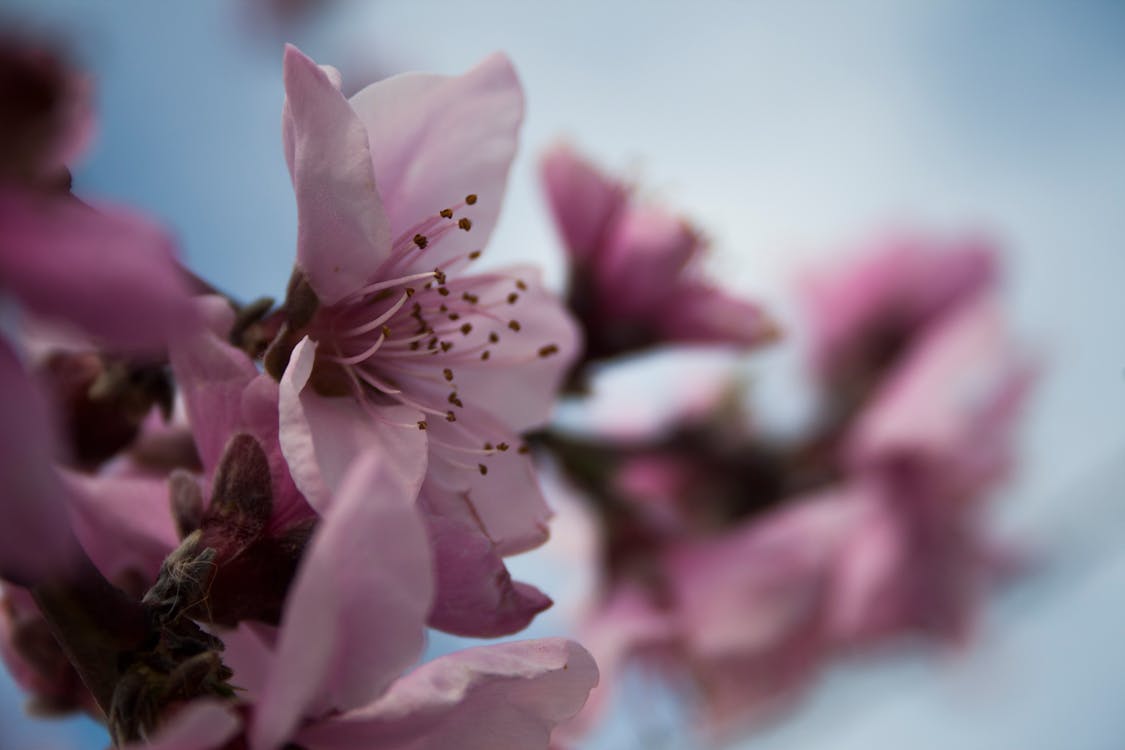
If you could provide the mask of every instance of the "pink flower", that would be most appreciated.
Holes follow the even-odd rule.
[[[438,590],[432,624],[462,634],[490,636],[519,630],[551,601],[532,587],[511,582],[500,558],[543,543],[549,513],[517,434],[545,421],[562,377],[577,349],[577,331],[563,308],[541,286],[537,274],[527,268],[458,276],[479,254],[496,221],[524,107],[519,84],[507,59],[493,55],[463,77],[406,74],[374,84],[347,100],[339,93],[335,72],[319,68],[292,46],[285,54],[286,105],[282,129],[299,213],[297,265],[286,306],[288,324],[265,358],[268,370],[281,380],[281,445],[299,489],[323,513],[352,459],[376,445],[404,480],[426,474],[421,500],[436,547]]]
[[[599,359],[664,342],[757,346],[777,337],[777,327],[758,306],[733,297],[701,278],[698,266],[706,243],[686,222],[659,208],[636,203],[626,185],[604,175],[565,146],[557,146],[543,158],[542,175],[551,207],[572,265],[570,304],[585,326],[587,359]]]
[[[244,732],[250,750],[272,750],[291,742],[311,750],[338,748],[546,748],[552,727],[577,712],[597,678],[597,670],[588,654],[577,645],[557,638],[465,650],[433,661],[399,677],[421,652],[425,620],[434,590],[426,529],[415,504],[416,483],[405,483],[387,459],[370,452],[350,469],[314,536],[288,598],[274,648],[247,632],[228,639],[228,652],[237,663],[236,678],[254,704],[239,715],[222,705],[206,701],[191,703],[169,721],[147,747],[165,750],[208,750],[230,746]]]
[[[996,250],[981,239],[943,242],[917,236],[906,235],[889,238],[874,245],[859,261],[851,260],[834,271],[807,275],[800,290],[812,336],[811,353],[812,365],[820,376],[836,382],[845,377],[857,377],[894,359],[924,328],[981,291],[993,287],[997,276]]]
[[[994,302],[983,296],[950,313],[920,339],[862,415],[849,437],[850,462],[871,489],[865,521],[841,559],[834,627],[843,641],[862,641],[904,630],[919,630],[962,641],[969,634],[981,595],[1003,572],[1011,553],[987,537],[982,516],[988,492],[1009,473],[1012,463],[1012,432],[1033,379],[1034,367],[1013,344]]]

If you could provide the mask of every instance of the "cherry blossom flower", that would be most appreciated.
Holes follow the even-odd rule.
[[[562,144],[544,155],[542,174],[549,202],[571,263],[570,305],[585,327],[587,359],[601,359],[661,343],[727,344],[750,348],[777,338],[777,327],[757,305],[733,297],[702,278],[698,268],[706,242],[689,224],[663,209],[638,202],[625,184],[606,176]]]
[[[322,513],[352,459],[376,444],[403,475],[426,471],[422,496],[439,564],[435,626],[468,635],[498,635],[520,629],[551,601],[530,586],[512,583],[500,559],[544,542],[548,512],[518,433],[545,421],[559,383],[577,349],[577,331],[561,305],[543,289],[534,270],[514,269],[477,274],[459,273],[477,258],[497,219],[523,108],[521,89],[508,60],[495,54],[461,77],[409,74],[371,85],[348,100],[338,91],[338,77],[289,46],[285,56],[286,103],[283,124],[286,153],[297,197],[299,221],[297,263],[286,304],[287,324],[265,357],[267,369],[281,380],[281,444],[299,489]]]

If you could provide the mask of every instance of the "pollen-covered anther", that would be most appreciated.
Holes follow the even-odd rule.
[[[515,304],[519,298],[519,293],[513,292],[508,295],[507,300],[508,304]]]
[[[476,250],[471,252],[470,252],[468,256],[469,260],[475,260],[482,256],[482,250]]]
[[[490,351],[488,350],[484,350],[481,354],[480,358],[482,361],[486,361],[490,359]]]
[[[462,293],[462,299],[467,302],[471,304],[475,304],[479,301],[479,297],[476,295],[468,292]]]
[[[434,271],[434,276],[438,283],[442,285],[446,283],[447,278],[445,273],[439,269],[435,268]]]
[[[456,422],[456,416],[453,411],[447,411],[445,417],[448,422]]]
[[[450,290],[443,286],[438,288],[438,290],[439,294],[443,296],[447,296],[450,294]]]
[[[465,231],[469,231],[472,227],[472,223],[470,219],[466,217],[461,217],[458,221],[458,227]]]
[[[381,332],[385,337],[390,338],[392,331],[388,325],[383,325],[381,328]]]
[[[442,341],[440,345],[443,352],[447,352],[453,347],[453,343],[448,341]]]
[[[517,451],[519,454],[524,455],[528,454],[530,452],[530,448],[527,444],[522,444],[518,447]]]
[[[511,320],[508,324],[508,328],[518,333],[521,329],[520,323],[516,320]]]
[[[443,376],[446,381],[452,381],[454,377],[453,371],[449,368],[443,368]]]
[[[508,450],[510,446],[504,442],[500,442],[496,447],[498,451],[504,452]]]
[[[492,443],[486,441],[483,445],[483,449],[487,451],[492,451],[494,447]]]
[[[463,323],[460,328],[462,334],[467,335],[472,331],[472,325],[469,323]]]
[[[517,288],[521,291],[526,291],[528,288],[527,284],[521,279],[517,279],[515,283]]]
[[[490,332],[489,337],[489,341],[494,344],[499,342],[500,339],[498,334],[494,332]]]
[[[468,194],[465,198],[465,203],[468,205],[475,205],[479,197],[475,194]]]
[[[559,349],[557,345],[553,344],[542,346],[538,351],[538,357],[545,358],[558,353]]]
[[[428,238],[424,235],[419,233],[414,235],[413,240],[414,243],[418,248],[423,249],[427,247],[428,243]]]
[[[464,407],[463,403],[458,396],[456,392],[449,393],[448,402],[460,408]]]
[[[487,475],[488,471],[488,467],[482,463],[478,465],[479,472],[482,476]]]
[[[417,422],[417,425],[418,429],[423,430],[423,431],[427,429],[428,425],[428,424],[425,420],[421,420]]]
[[[459,313],[454,312],[449,314],[448,317],[449,320],[454,322],[460,319],[460,317],[461,317]]]
[[[439,215],[443,218],[449,219],[453,217],[453,213],[452,209],[446,208],[439,211]]]

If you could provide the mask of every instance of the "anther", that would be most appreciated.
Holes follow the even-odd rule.
[[[492,331],[489,335],[489,341],[494,344],[499,342],[499,335]]]
[[[456,415],[451,411],[447,411],[445,417],[447,422],[456,422]]]
[[[482,476],[487,475],[488,469],[487,465],[483,464],[478,464],[479,471]]]
[[[523,280],[517,279],[515,283],[517,288],[521,291],[526,291],[528,287],[526,283]]]
[[[557,353],[559,350],[556,344],[550,344],[542,347],[538,350],[538,355],[543,358],[545,358]]]
[[[415,341],[411,343],[410,348],[413,351],[417,351],[420,347],[420,343],[419,341]]]
[[[491,442],[485,442],[483,445],[483,449],[487,451],[489,451],[493,450],[493,446]]]
[[[462,296],[463,300],[471,304],[475,304],[479,301],[479,297],[476,295],[471,293],[465,292]]]
[[[381,332],[385,337],[390,338],[392,333],[390,327],[384,324],[381,328]]]
[[[452,209],[446,208],[447,209],[442,209],[439,213],[441,217],[447,219],[452,218],[453,214]]]
[[[439,312],[444,313],[448,312],[448,308],[443,302],[439,307]]]
[[[463,402],[459,398],[455,392],[451,392],[448,398],[448,402],[458,407],[463,408],[464,406]]]
[[[458,227],[465,231],[469,231],[472,226],[471,220],[466,217],[461,217],[458,221]]]
[[[449,368],[445,368],[443,371],[443,375],[446,381],[452,381],[454,376],[453,371]]]
[[[470,252],[468,256],[470,260],[475,260],[479,258],[482,254],[482,250],[477,250]]]
[[[453,346],[452,342],[446,341],[441,341],[441,348],[443,352],[448,352]]]
[[[475,194],[470,194],[465,197],[465,203],[469,205],[473,205],[477,202],[478,196]]]
[[[457,313],[450,313],[448,316],[449,320],[454,321],[455,321],[459,320],[461,316]]]
[[[426,248],[428,244],[428,238],[421,234],[417,234],[413,236],[413,241],[416,246],[422,249]]]
[[[447,296],[450,294],[450,290],[443,286],[438,288],[438,290],[439,294],[443,296]]]
[[[529,454],[530,450],[529,446],[525,444],[521,444],[517,450],[518,454]]]
[[[421,420],[417,422],[418,429],[423,430],[423,431],[427,429],[428,425],[426,421],[425,420]]]
[[[439,269],[434,269],[434,276],[438,283],[444,285],[446,282],[446,274]]]
[[[504,452],[508,450],[509,449],[509,445],[505,442],[501,442],[496,446],[499,451]]]
[[[508,326],[511,330],[516,332],[520,331],[520,326],[519,322],[515,320],[510,320]]]
[[[480,359],[483,361],[487,361],[490,357],[490,350],[486,350],[481,353]]]
[[[406,294],[407,294],[408,298],[413,296],[415,293],[415,289],[412,287],[408,287],[404,289]]]
[[[461,325],[460,330],[464,335],[468,335],[472,330],[472,326],[469,322]]]
[[[515,304],[519,297],[518,293],[513,292],[508,295],[507,300],[508,304]]]

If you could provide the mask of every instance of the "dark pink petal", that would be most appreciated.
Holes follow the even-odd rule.
[[[533,586],[513,580],[493,545],[478,527],[470,526],[459,520],[431,516],[426,519],[434,554],[437,592],[428,623],[431,627],[459,635],[473,637],[497,637],[522,631],[537,614],[551,606],[552,600]]]
[[[0,190],[0,285],[35,313],[50,318],[65,320],[114,347],[132,349],[157,349],[194,320],[187,285],[174,259],[172,241],[166,233],[142,218],[117,210],[97,211],[70,197],[62,198],[5,188]]]
[[[598,669],[589,654],[578,644],[561,639],[544,639],[468,649],[426,663],[395,683],[384,697],[369,707],[309,727],[297,736],[297,742],[322,750],[368,747],[392,750],[547,750],[553,727],[578,712],[598,678]]]
[[[285,129],[287,146],[292,151],[291,171],[298,207],[298,268],[304,272],[322,304],[335,304],[374,277],[381,261],[387,257],[391,247],[391,227],[376,188],[367,131],[327,73],[290,44],[283,59],[286,96]]]
[[[622,209],[629,193],[624,185],[605,176],[591,164],[577,155],[568,145],[560,144],[548,151],[542,159],[541,173],[552,212],[571,259],[578,264],[595,263],[597,254],[603,251],[615,218]]]
[[[16,583],[31,585],[64,570],[80,551],[71,530],[67,514],[67,489],[61,481],[54,467],[56,445],[52,428],[53,418],[43,395],[28,378],[12,349],[0,338],[0,413],[5,417],[0,433],[0,558],[0,577]]]
[[[686,267],[702,251],[702,241],[686,222],[665,210],[649,207],[636,207],[621,213],[596,261],[595,273],[603,286],[603,307],[624,315],[651,314],[668,304],[667,296],[678,283]]]
[[[154,582],[163,559],[180,544],[170,509],[168,482],[162,479],[99,477],[67,472],[65,477],[71,490],[69,497],[70,518],[75,533],[89,557],[103,574],[112,581],[129,572],[141,574],[144,581]]]
[[[689,343],[755,346],[773,341],[781,334],[777,325],[759,305],[733,296],[707,283],[689,281],[678,284],[666,293],[664,302],[657,310],[659,332],[668,340]]]
[[[443,208],[455,208],[455,216],[471,219],[471,231],[452,229],[418,256],[407,269],[425,271],[486,246],[499,213],[509,169],[517,144],[517,133],[523,117],[523,91],[509,60],[503,54],[494,54],[460,77],[409,73],[374,83],[352,97],[351,102],[367,130],[380,193],[395,236],[412,237],[419,222],[436,217]],[[474,205],[464,205],[468,195],[477,196]]]
[[[216,701],[206,700],[196,700],[187,705],[160,727],[153,738],[148,742],[125,746],[122,750],[219,750],[240,731],[242,723],[238,716],[227,706]]]
[[[432,573],[430,552],[421,518],[415,507],[417,486],[403,482],[384,457],[373,452],[361,457],[348,473],[307,550],[284,610],[276,658],[256,711],[251,735],[253,748],[273,748],[283,743],[304,718],[314,718],[336,710],[348,710],[378,698],[404,669],[418,657],[424,641],[424,622],[432,603]]]
[[[416,496],[426,470],[426,432],[418,428],[420,413],[413,408],[390,404],[372,408],[350,397],[329,397],[318,395],[308,383],[315,361],[316,343],[304,338],[294,349],[280,385],[280,442],[294,481],[313,507],[322,513],[326,511],[351,464],[360,456],[371,450],[378,452],[384,461],[384,471],[396,473],[399,483],[412,485]]]

